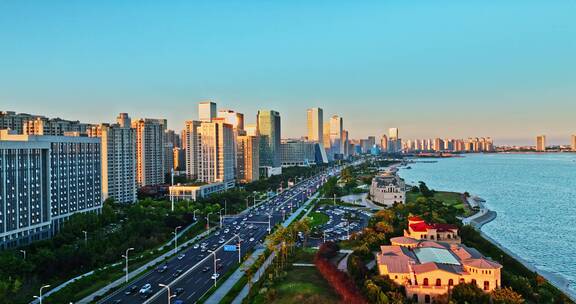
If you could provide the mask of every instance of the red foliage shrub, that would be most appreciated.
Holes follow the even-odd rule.
[[[335,265],[331,263],[320,255],[316,254],[314,261],[317,268],[320,273],[342,299],[344,303],[357,304],[363,304],[367,303],[352,280],[347,274],[337,269]]]

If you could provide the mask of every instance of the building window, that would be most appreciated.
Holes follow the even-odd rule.
[[[425,301],[423,302],[427,303],[431,303],[431,300],[430,295],[425,295]]]
[[[490,285],[489,281],[484,281],[484,290],[487,291],[490,289]]]
[[[441,279],[436,279],[436,284],[434,285],[438,286],[441,286]]]
[[[423,286],[428,286],[429,284],[428,278],[424,278],[423,282]]]
[[[449,286],[453,286],[453,279],[449,279],[448,284]]]

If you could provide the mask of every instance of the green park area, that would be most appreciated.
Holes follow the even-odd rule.
[[[336,303],[340,302],[339,296],[334,292],[332,288],[320,274],[315,266],[289,266],[284,273],[277,278],[272,285],[266,288],[254,298],[252,303],[259,304],[269,303],[290,304],[308,304]],[[313,264],[314,252],[309,250],[297,250],[294,259],[294,263],[306,263]]]
[[[311,212],[308,216],[308,217],[310,220],[310,227],[312,228],[321,226],[325,224],[329,221],[329,217],[326,214],[315,211],[316,212]]]

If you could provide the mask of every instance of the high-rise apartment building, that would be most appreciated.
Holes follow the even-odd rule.
[[[576,152],[576,135],[572,135],[571,138],[571,150]]]
[[[234,130],[244,130],[244,114],[236,112],[236,111],[226,109],[222,109],[218,111],[217,116],[219,118],[223,118],[226,123],[231,125],[232,126]]]
[[[301,140],[297,139],[283,139],[281,145],[281,158],[282,166],[307,166],[316,164],[316,146],[319,144],[315,142]]]
[[[399,129],[397,128],[389,128],[389,133],[388,135],[390,139],[398,139],[399,137]]]
[[[546,136],[544,135],[540,135],[536,137],[536,151],[542,152],[546,151]]]
[[[185,150],[185,162],[186,174],[188,178],[192,179],[196,179],[198,176],[198,129],[202,122],[198,121],[185,121],[185,127],[183,131],[183,142]]]
[[[165,159],[164,134],[166,127],[166,119],[153,119],[143,118],[132,122],[132,126],[135,130],[136,136],[136,158],[137,170],[136,179],[138,187],[162,184],[165,182],[165,168],[164,163]]]
[[[381,137],[380,144],[382,152],[387,152],[388,150],[388,137],[385,135],[384,135]]]
[[[259,110],[257,116],[258,131],[260,135],[260,167],[268,167],[277,168],[281,166],[280,157],[281,131],[281,121],[279,112],[270,110]]]
[[[186,158],[185,149],[181,148],[174,148],[172,152],[173,156],[174,163],[173,164],[174,171],[180,172],[186,170]]]
[[[14,131],[18,134],[24,134],[23,129],[24,125],[29,121],[39,118],[47,119],[46,117],[38,115],[34,115],[25,113],[18,113],[11,111],[0,111],[0,129],[6,129]]]
[[[330,136],[330,122],[328,121],[323,124],[323,145],[325,150],[329,153],[331,149]]]
[[[200,102],[198,106],[199,120],[203,122],[209,122],[213,119],[216,118],[217,112],[217,108],[215,103],[211,101],[203,101],[205,102]]]
[[[51,236],[70,215],[81,212],[99,212],[102,206],[101,185],[101,164],[100,139],[85,137],[20,135],[5,130],[0,132],[0,193],[0,247],[4,248],[17,246]]]
[[[259,136],[249,135],[242,135],[237,137],[237,179],[241,182],[245,183],[254,181],[259,179]]]
[[[223,182],[232,186],[234,185],[235,174],[234,171],[234,164],[235,160],[234,149],[233,129],[231,125],[226,123],[223,118],[216,118],[209,122],[202,122],[197,129],[197,172],[198,180],[208,183],[219,182]]]
[[[245,134],[249,136],[259,136],[259,133],[257,124],[246,124],[245,127]]]
[[[23,130],[22,134],[33,135],[45,135],[62,136],[70,132],[85,133],[92,126],[89,124],[81,123],[77,121],[64,120],[59,118],[50,119],[42,117],[38,117],[31,120],[26,121],[23,125]]]
[[[324,130],[323,129],[324,122],[323,121],[323,112],[322,108],[311,108],[307,110],[307,126],[308,140],[314,142],[323,143]]]
[[[104,200],[111,198],[120,203],[132,203],[137,201],[136,172],[136,137],[135,130],[131,128],[131,120],[127,113],[120,113],[115,124],[103,124],[95,126],[88,130],[88,136],[93,137],[99,137],[101,140],[101,161],[102,183],[102,195]]]

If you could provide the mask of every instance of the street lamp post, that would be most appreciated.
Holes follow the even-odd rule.
[[[23,255],[23,259],[26,260],[26,251],[24,250],[20,250],[20,251]]]
[[[35,296],[33,297],[39,299],[39,303],[42,304],[43,292],[42,292],[44,288],[48,288],[52,285],[44,285],[40,288],[39,295],[40,296]]]
[[[209,215],[213,213],[211,212],[210,212],[206,215],[207,227],[208,232],[210,229],[209,219]]]
[[[87,231],[84,230],[82,231],[84,235],[84,237],[85,247],[87,244]]]
[[[128,248],[125,253],[126,254],[121,256],[125,258],[125,282],[128,282],[129,273],[128,264],[128,255],[129,251],[134,250],[134,248]]]
[[[216,255],[217,250],[213,250],[215,251],[210,251],[214,256],[214,263],[213,267],[214,273],[213,275],[214,279],[214,287],[216,287],[217,281],[217,261],[219,261],[222,259],[218,259],[217,260]]]
[[[271,213],[268,213],[268,234],[272,233],[271,232],[271,217],[272,217]]]
[[[168,299],[168,304],[172,303],[171,302],[171,299],[177,295],[171,295],[170,288],[170,286],[168,285],[163,284],[159,283],[159,287],[165,288],[167,289]]]
[[[178,246],[177,239],[178,235],[177,233],[178,229],[179,229],[183,226],[179,226],[175,227],[175,229],[173,233],[174,233],[175,250],[174,254],[176,254],[178,251]]]
[[[193,212],[193,220],[196,221],[197,220],[196,215],[196,211],[198,211],[196,208]]]
[[[236,234],[236,237],[238,237],[238,262],[240,265],[241,261],[241,239],[239,234]]]
[[[220,209],[219,212],[219,218],[220,228],[222,228],[223,223],[222,214],[222,210],[223,210],[225,209]]]
[[[172,189],[169,188],[169,190],[171,201],[171,211],[174,212],[174,195],[172,193]],[[172,167],[171,172],[171,186],[174,186],[174,170]]]

